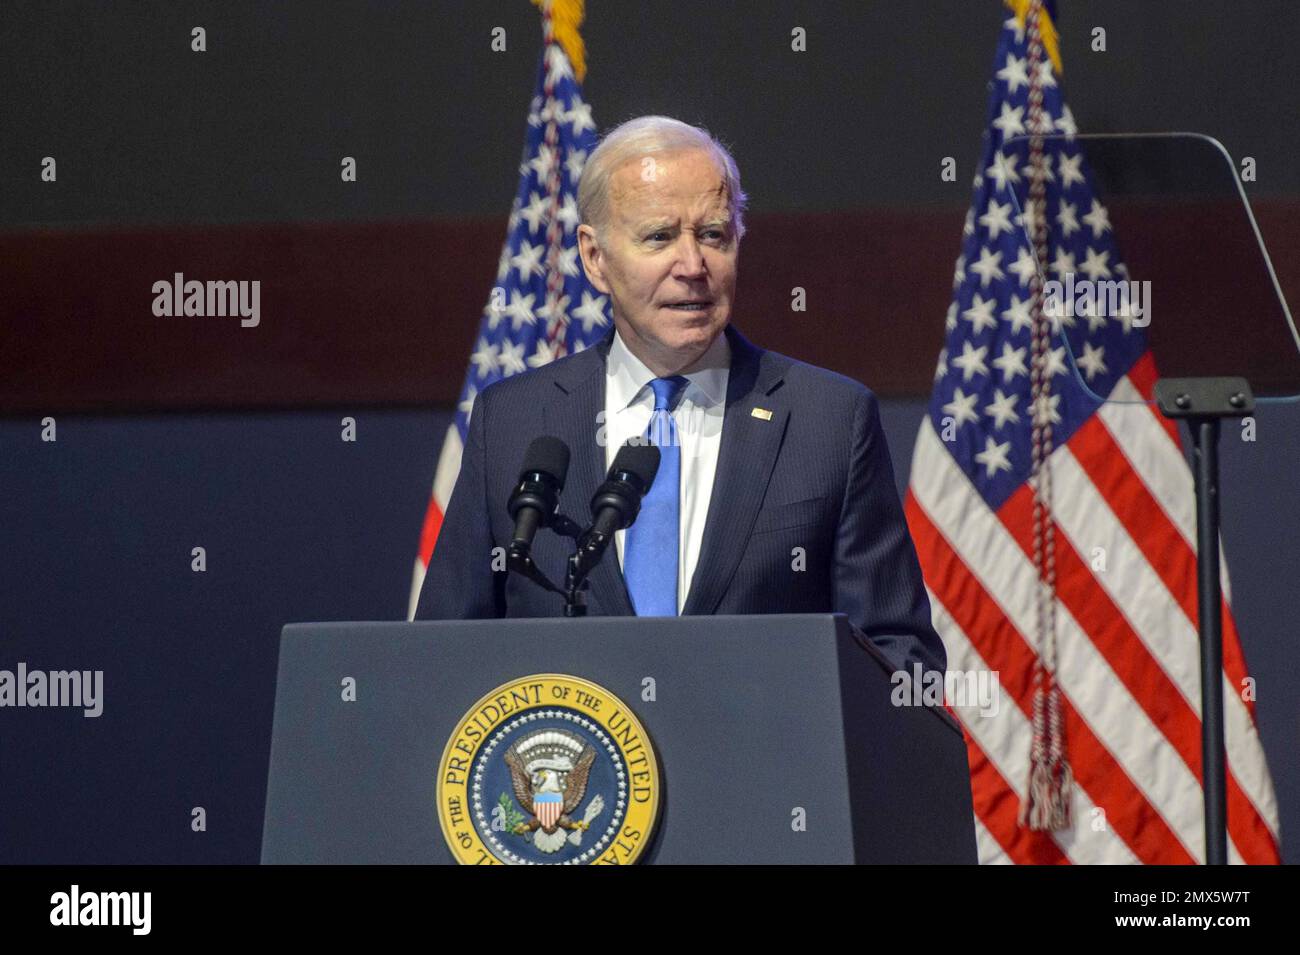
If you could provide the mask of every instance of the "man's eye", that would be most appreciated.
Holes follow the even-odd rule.
[[[665,241],[668,237],[668,233],[661,230],[650,234],[646,237],[651,241]]]

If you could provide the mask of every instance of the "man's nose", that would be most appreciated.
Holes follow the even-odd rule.
[[[689,232],[683,232],[679,240],[677,261],[674,268],[674,276],[680,278],[694,278],[702,276],[705,272],[705,263],[701,248],[694,234]]]

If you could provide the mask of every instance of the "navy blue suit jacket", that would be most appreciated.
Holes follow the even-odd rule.
[[[842,613],[898,667],[945,669],[945,650],[931,623],[928,599],[895,486],[891,462],[873,392],[853,379],[754,346],[730,325],[726,328],[732,355],[720,449],[700,555],[682,614]],[[590,500],[605,475],[605,450],[596,439],[604,408],[606,360],[614,331],[584,351],[490,385],[475,398],[460,471],[417,604],[416,619],[448,619],[561,616],[563,598],[516,574],[493,570],[493,548],[507,546],[514,528],[506,506],[530,441],[543,434],[559,437],[571,448],[571,463],[559,510],[584,526],[590,522]],[[634,615],[613,542],[590,577],[590,615]],[[561,586],[573,541],[542,529],[532,546],[535,561],[551,581]],[[770,420],[750,414],[755,407],[771,411]]]

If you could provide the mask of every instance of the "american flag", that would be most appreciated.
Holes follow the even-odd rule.
[[[989,103],[989,115],[928,414],[920,426],[905,507],[951,672],[997,671],[1003,703],[991,717],[972,700],[949,702],[967,738],[980,859],[986,863],[1191,863],[1204,861],[1193,477],[1180,448],[1178,429],[1149,404],[1101,404],[1078,384],[1068,355],[1095,394],[1133,403],[1151,399],[1157,371],[1143,331],[1128,315],[1061,317],[1044,326],[1037,366],[1048,390],[1033,398],[1036,262],[1033,205],[1011,199],[1025,194],[1034,169],[1026,134],[1042,134],[1046,280],[1128,278],[1059,84],[1059,57],[1051,16],[1029,0],[1008,0],[1013,12],[1000,31]],[[1253,694],[1243,693],[1247,670],[1229,606],[1230,588],[1224,563],[1224,661],[1229,859],[1238,863],[1278,863],[1278,809],[1255,723]],[[1035,733],[1035,665],[1040,658],[1058,695],[1065,754],[1073,773],[1067,824],[1033,829],[1021,823]],[[1051,489],[1035,546],[1034,419],[1051,431],[1042,487]],[[1049,532],[1054,540],[1054,588],[1045,588]]]
[[[584,5],[578,0],[534,0],[542,9],[544,43],[536,90],[530,105],[518,187],[510,214],[495,280],[484,311],[455,416],[442,445],[422,532],[407,617],[413,617],[427,568],[460,467],[462,451],[476,395],[492,383],[581,350],[603,337],[610,320],[607,299],[588,283],[578,260],[576,190],[585,161],[598,140],[590,106],[582,100],[583,50],[577,30]]]

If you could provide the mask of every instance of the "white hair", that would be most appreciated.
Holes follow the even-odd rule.
[[[614,171],[629,160],[646,156],[696,149],[707,151],[721,169],[728,198],[732,229],[738,242],[745,232],[743,214],[747,206],[747,197],[741,186],[738,168],[729,151],[706,130],[667,116],[649,115],[628,120],[608,132],[587,160],[580,178],[578,193],[578,210],[581,222],[593,227],[602,238],[609,223],[609,182]]]

